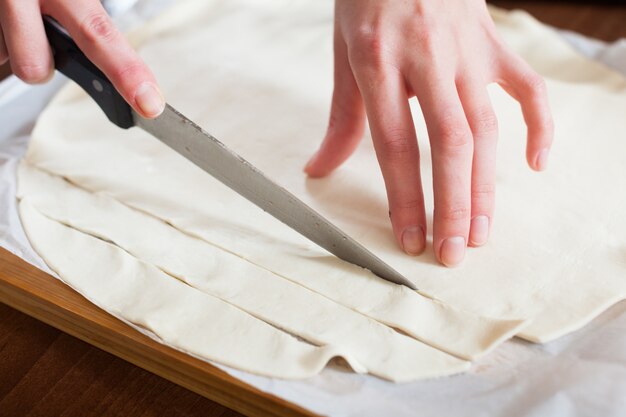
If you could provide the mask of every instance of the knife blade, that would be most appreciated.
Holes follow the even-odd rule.
[[[53,51],[56,69],[81,86],[97,103],[111,122],[124,129],[139,127],[158,139],[209,174],[268,213],[340,259],[367,269],[383,279],[416,290],[414,284],[362,245],[353,239],[291,193],[271,180],[251,164],[168,104],[162,114],[154,119],[146,119],[132,110],[105,75],[85,56],[62,26],[46,15],[43,20],[47,36]]]

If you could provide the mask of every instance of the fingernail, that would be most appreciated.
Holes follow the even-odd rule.
[[[469,239],[471,244],[475,246],[479,246],[483,245],[487,242],[489,233],[489,217],[482,215],[473,218],[471,222],[470,235]]]
[[[164,110],[165,102],[163,97],[158,89],[151,83],[145,82],[137,90],[135,97],[135,102],[145,116],[150,117],[157,117]]]
[[[402,234],[402,241],[403,249],[407,254],[415,256],[420,254],[424,250],[425,244],[425,234],[423,228],[418,226],[410,226],[405,229]]]
[[[464,237],[452,237],[443,241],[441,247],[440,254],[441,262],[446,266],[450,267],[458,265],[464,258],[466,243]]]
[[[548,164],[549,151],[548,149],[544,149],[538,153],[536,160],[536,166],[538,170],[542,171],[546,169]]]

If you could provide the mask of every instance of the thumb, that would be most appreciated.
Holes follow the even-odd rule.
[[[335,63],[334,86],[329,123],[326,135],[319,149],[308,162],[304,170],[311,177],[321,177],[326,176],[342,164],[353,153],[363,136],[365,125],[365,108],[348,60],[345,44],[342,39],[338,39],[336,34],[335,43]]]

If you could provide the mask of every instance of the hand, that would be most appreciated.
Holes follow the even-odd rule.
[[[156,82],[155,77],[113,24],[98,0],[0,0],[0,65],[10,60],[13,73],[27,83],[41,83],[47,81],[53,74],[53,58],[44,30],[42,15],[49,15],[55,18],[66,28],[77,44],[93,63],[103,71],[130,105],[140,114],[149,118],[157,117],[162,111],[165,104]]]
[[[392,225],[397,241],[407,254],[416,255],[425,249],[426,220],[420,175],[418,143],[408,101],[413,96],[417,97],[426,122],[432,151],[434,199],[433,245],[437,259],[447,266],[457,265],[464,258],[466,245],[479,246],[487,242],[494,211],[495,172],[497,121],[485,86],[495,81],[520,103],[528,130],[526,158],[531,168],[539,171],[546,168],[553,130],[544,81],[522,60],[507,49],[500,40],[484,0],[336,0],[334,47],[335,61],[334,80],[335,84],[328,130],[320,149],[307,164],[305,171],[312,177],[326,176],[349,157],[362,137],[367,114],[377,156],[385,181]]]

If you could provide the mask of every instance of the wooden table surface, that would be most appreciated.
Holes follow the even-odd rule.
[[[85,417],[90,416],[180,416],[235,417],[241,415],[135,366],[0,303],[0,417],[45,416]],[[522,8],[548,24],[575,31],[604,40],[610,41],[626,36],[626,5],[621,5],[616,2],[573,2],[493,0],[493,4],[507,8]],[[10,72],[6,65],[0,67],[0,80]]]

